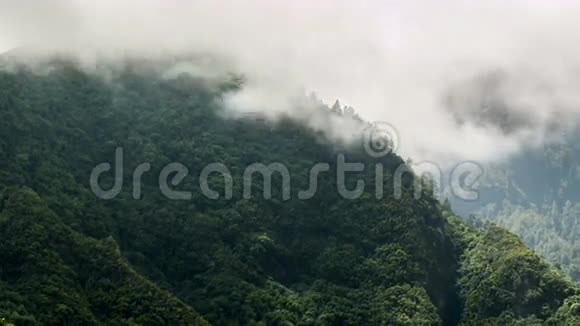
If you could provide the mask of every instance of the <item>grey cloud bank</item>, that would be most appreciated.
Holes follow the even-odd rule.
[[[541,144],[555,120],[563,120],[574,126],[580,112],[580,99],[577,94],[580,83],[580,2],[564,1],[488,1],[479,3],[468,1],[441,1],[436,4],[426,1],[296,1],[289,3],[278,1],[112,1],[108,0],[91,3],[79,0],[19,1],[0,0],[0,49],[13,45],[33,44],[39,52],[72,51],[89,64],[96,56],[155,55],[179,52],[215,53],[229,58],[234,68],[247,76],[247,88],[229,100],[237,110],[248,111],[265,110],[270,117],[282,112],[292,112],[292,95],[299,89],[313,90],[329,104],[336,98],[354,107],[364,119],[390,122],[400,131],[401,155],[443,162],[458,160],[499,160],[523,147]]]

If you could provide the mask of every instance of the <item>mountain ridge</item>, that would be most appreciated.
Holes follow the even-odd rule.
[[[83,71],[73,64],[57,65],[40,75],[25,67],[0,73],[0,187],[2,194],[0,223],[6,225],[0,245],[0,283],[15,288],[0,300],[0,316],[19,325],[59,325],[73,320],[96,324],[114,322],[151,325],[204,323],[238,325],[323,325],[368,324],[401,325],[419,324],[461,325],[527,323],[573,324],[580,314],[575,307],[579,288],[553,269],[509,233],[494,229],[479,232],[462,223],[448,208],[433,198],[427,184],[418,200],[414,195],[413,174],[403,176],[401,199],[395,199],[391,188],[384,187],[385,196],[378,200],[375,194],[376,164],[384,166],[383,184],[393,184],[394,170],[406,162],[393,153],[380,158],[369,157],[363,148],[334,142],[288,117],[273,125],[257,119],[222,119],[220,96],[244,86],[228,78],[220,84],[204,84],[203,79],[185,73],[169,80],[158,75],[157,68],[131,64],[120,68],[108,79]],[[263,180],[252,179],[250,199],[243,196],[243,168],[253,163],[280,163],[288,168],[294,189],[308,189],[310,168],[317,163],[328,163],[331,172],[318,175],[318,190],[310,200],[284,199],[283,178],[272,176],[272,199],[262,198]],[[231,170],[233,179],[232,198],[222,196],[226,181],[216,175],[207,179],[210,186],[221,194],[217,201],[206,197],[195,178],[186,178],[173,189],[192,192],[190,200],[170,200],[159,190],[159,177],[164,166],[174,161],[186,164],[190,176],[199,175],[207,164],[220,162]],[[139,164],[150,163],[152,169],[141,178],[142,199],[134,199],[132,187],[125,185],[115,198],[101,201],[91,191],[89,177],[96,164],[111,162],[118,147],[123,148],[126,184]],[[359,198],[347,201],[336,190],[337,155],[343,155],[348,162],[363,162],[367,169],[346,175],[345,184],[350,190],[362,179],[367,185]],[[52,288],[38,276],[17,268],[28,254],[34,266],[46,264],[44,257],[57,257],[47,278],[64,278],[60,287]],[[103,266],[124,271],[125,278],[79,267],[94,253],[102,254]],[[333,112],[327,107],[317,107],[321,116],[341,118],[342,112]],[[100,182],[103,187],[114,184],[114,173],[104,173]],[[30,287],[50,293],[41,299],[29,292]],[[46,248],[47,255],[34,255],[36,248]],[[70,247],[80,250],[76,256],[67,253]],[[98,284],[78,293],[82,285]],[[35,216],[50,216],[48,224]],[[56,306],[62,314],[50,315]],[[27,224],[17,227],[21,217]],[[77,295],[77,300],[61,299]]]

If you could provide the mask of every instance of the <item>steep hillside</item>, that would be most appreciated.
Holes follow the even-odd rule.
[[[112,324],[163,324],[208,325],[206,321],[191,308],[136,273],[120,255],[119,249],[113,239],[94,240],[80,235],[64,225],[32,190],[8,188],[3,191],[0,216],[0,256],[2,260],[0,279],[0,314],[18,325],[83,325]]]
[[[242,86],[238,77],[210,81],[186,74],[166,75],[173,62],[129,62],[119,66],[104,65],[95,73],[85,73],[68,61],[57,61],[34,71],[22,66],[0,73],[0,231],[0,287],[0,316],[19,324],[110,324],[185,325],[209,323],[217,325],[464,325],[520,322],[572,323],[577,316],[577,288],[506,232],[494,229],[479,232],[464,225],[424,190],[420,199],[414,199],[412,174],[405,174],[401,199],[393,195],[394,171],[405,162],[393,153],[377,159],[366,154],[361,143],[347,144],[328,139],[329,125],[313,131],[301,122],[284,116],[274,123],[255,115],[227,119],[222,99]],[[114,168],[119,147],[123,154],[122,188],[110,199],[99,199],[91,189],[90,176],[95,166],[108,161]],[[272,176],[272,198],[264,198],[264,178],[251,178],[251,196],[244,195],[244,170],[253,163],[278,163],[288,169],[289,185],[278,173]],[[347,173],[343,184],[351,191],[363,179],[364,191],[354,199],[345,199],[339,192],[339,158],[364,164],[364,171]],[[321,121],[346,118],[365,125],[354,116],[305,98],[298,110],[309,111]],[[198,179],[205,166],[217,162],[230,171],[231,180],[213,172],[208,179],[208,186],[217,192],[217,200],[207,197]],[[311,167],[326,162],[330,170],[317,175],[318,189],[311,199],[299,199],[298,192],[309,188]],[[176,171],[164,177],[163,170],[169,163],[180,163],[188,169],[184,179],[175,182]],[[115,184],[115,170],[102,173],[98,185],[108,190]],[[141,178],[140,194],[135,192],[134,172],[143,162],[151,165]],[[189,192],[170,199],[163,192],[159,180],[169,180],[170,189]],[[377,179],[384,196],[376,197]],[[222,189],[232,181],[231,196]],[[382,175],[375,172],[379,163],[385,168]]]
[[[576,142],[579,136],[578,131],[563,129],[559,133],[559,137],[550,140],[548,144],[540,148],[532,148],[499,165],[487,167],[488,174],[482,198],[466,206],[461,203],[455,205],[464,216],[472,215],[471,222],[476,225],[495,224],[502,226],[519,235],[524,242],[577,281],[580,281],[580,249],[577,244],[580,239],[580,203],[578,199],[580,184],[580,151]]]

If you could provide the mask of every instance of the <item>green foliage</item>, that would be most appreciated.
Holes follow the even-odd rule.
[[[500,225],[520,236],[526,245],[530,246],[576,281],[580,281],[580,250],[576,243],[580,238],[580,225],[577,221],[580,215],[580,203],[572,204],[569,200],[560,208],[555,201],[541,209],[513,204],[505,199],[501,205],[489,204],[478,211],[476,221]]]
[[[564,303],[556,312],[547,322],[548,325],[563,325],[567,326],[576,325],[580,324],[580,296],[576,295],[567,299]]]
[[[283,116],[276,124],[253,118],[225,119],[222,99],[241,85],[238,78],[212,83],[185,74],[174,78],[160,78],[165,64],[130,62],[103,75],[85,73],[68,63],[58,64],[40,76],[24,68],[0,75],[0,125],[0,314],[18,325],[81,325],[104,324],[149,325],[424,325],[529,322],[556,320],[569,312],[577,314],[572,297],[577,290],[507,232],[494,229],[481,233],[468,227],[428,194],[415,200],[410,177],[405,179],[402,199],[392,197],[393,171],[404,161],[393,153],[379,160],[368,157],[360,147],[328,141],[323,133],[315,133],[299,122]],[[273,198],[262,199],[263,184],[259,177],[252,180],[253,199],[242,197],[243,169],[254,162],[283,164],[290,170],[292,189],[306,189],[309,184],[309,169],[317,163],[329,163],[332,171],[319,175],[317,195],[310,200],[282,199],[282,178],[273,177]],[[123,147],[125,156],[123,191],[112,200],[99,200],[90,191],[89,176],[96,163],[111,162],[117,146]],[[191,175],[175,188],[192,191],[192,200],[179,201],[166,199],[159,191],[159,171],[169,162],[185,163]],[[350,189],[358,179],[367,181],[364,193],[356,200],[344,200],[336,191],[336,154],[343,153],[348,161],[366,162],[366,171],[348,174],[346,183]],[[196,177],[208,163],[221,162],[231,170],[234,184],[232,199],[223,199],[224,178],[212,175],[209,185],[221,195],[216,201],[203,196]],[[132,170],[145,161],[152,167],[142,178],[142,200],[133,199]],[[385,165],[385,199],[374,197],[375,163]],[[356,119],[318,104],[313,110],[319,120]],[[113,185],[113,173],[103,175],[100,186]]]
[[[566,298],[578,291],[563,275],[540,259],[532,250],[525,247],[517,237],[498,227],[490,227],[482,232],[467,251],[461,269],[462,276],[459,282],[465,301],[464,315],[469,320],[485,320],[498,317],[505,318],[505,311],[518,318],[534,316],[544,320],[555,312],[563,303]]]
[[[578,126],[560,126],[550,132],[550,137],[546,137],[544,145],[525,150],[498,165],[487,166],[481,201],[470,204],[471,209],[461,211],[465,216],[473,215],[472,221],[474,225],[496,224],[506,228],[519,236],[525,243],[575,280],[580,282],[580,250],[577,244],[580,239],[580,204],[578,200],[580,193],[580,151],[577,143],[580,133]]]
[[[119,254],[119,248],[113,239],[106,239],[99,241],[82,236],[64,225],[32,190],[11,188],[4,193],[3,208],[0,214],[0,237],[5,240],[0,245],[0,256],[2,260],[1,286],[4,290],[0,295],[0,313],[8,316],[18,325],[93,325],[106,321],[113,324],[125,324],[129,323],[159,325],[168,323],[180,325],[206,325],[205,321],[193,310],[136,273]]]
[[[14,326],[14,324],[9,322],[4,318],[0,318],[0,326]]]

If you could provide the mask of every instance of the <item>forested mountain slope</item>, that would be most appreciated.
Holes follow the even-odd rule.
[[[88,74],[69,61],[61,60],[33,71],[27,67],[11,67],[0,74],[0,316],[18,325],[109,324],[179,325],[210,324],[221,325],[476,325],[534,324],[573,325],[580,316],[578,288],[523,245],[516,237],[498,228],[476,231],[464,224],[424,190],[420,199],[414,199],[411,174],[405,174],[402,199],[393,197],[393,173],[404,161],[394,153],[377,159],[366,154],[362,147],[329,140],[323,131],[313,131],[295,119],[283,118],[276,122],[254,117],[226,119],[222,98],[242,86],[235,76],[216,82],[185,74],[168,77],[163,73],[173,63],[131,62]],[[94,167],[105,161],[114,165],[116,149],[123,148],[123,186],[120,194],[109,200],[99,199],[91,190],[89,179]],[[285,199],[282,177],[272,176],[272,199],[262,197],[263,179],[252,178],[252,198],[243,197],[243,170],[253,163],[271,164],[282,163],[290,171],[291,197]],[[358,179],[367,181],[364,191],[358,199],[346,200],[337,191],[337,155],[344,155],[347,162],[365,162],[365,171],[347,174],[346,188],[353,189]],[[191,192],[191,198],[172,200],[161,194],[158,179],[165,165],[177,162],[187,167],[189,175],[171,188]],[[200,190],[199,175],[207,164],[221,163],[231,171],[233,185],[232,198],[224,198],[225,179],[217,173],[209,177],[209,186],[220,194],[219,199],[209,199]],[[312,199],[299,199],[296,191],[308,189],[311,168],[318,163],[329,163],[330,171],[318,175],[318,190]],[[140,199],[134,199],[133,172],[141,163],[150,163],[151,169],[143,175]],[[318,104],[316,114],[327,118],[356,119]],[[114,184],[114,170],[103,174],[99,183],[105,190]],[[384,197],[375,197],[375,180],[382,177]],[[384,164],[384,176],[376,176],[375,165]]]
[[[0,284],[0,308],[6,316],[18,325],[50,324],[57,325],[86,325],[102,323],[111,324],[142,324],[162,322],[172,324],[203,325],[208,324],[194,310],[135,272],[120,255],[119,249],[113,239],[94,240],[76,233],[62,223],[34,192],[28,189],[8,189],[3,190],[0,217],[2,276]]]
[[[487,167],[488,175],[486,180],[482,198],[478,201],[471,203],[467,206],[457,205],[461,213],[466,216],[472,215],[472,223],[479,225],[493,223],[504,227],[520,236],[524,242],[550,261],[558,266],[575,280],[580,282],[580,200],[580,149],[577,143],[580,131],[568,128],[561,128],[543,147],[531,148],[501,164]]]

